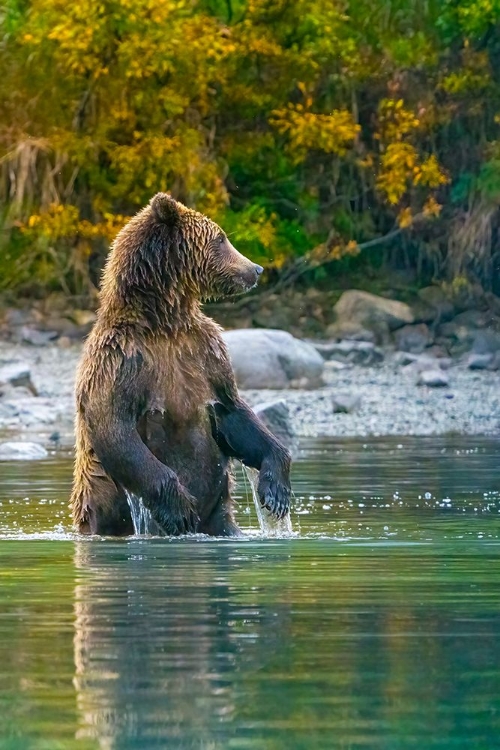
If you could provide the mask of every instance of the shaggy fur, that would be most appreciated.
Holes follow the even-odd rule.
[[[289,509],[289,454],[239,397],[220,327],[200,311],[200,300],[242,293],[255,285],[261,269],[236,251],[219,226],[207,218],[160,193],[118,233],[104,270],[98,319],[86,345],[77,376],[76,456],[72,505],[75,526],[83,533],[122,535],[134,533],[125,491],[141,498],[162,531],[170,535],[198,531],[219,536],[239,533],[233,518],[230,491],[230,458],[235,457],[260,471],[259,494],[262,504],[279,518]]]

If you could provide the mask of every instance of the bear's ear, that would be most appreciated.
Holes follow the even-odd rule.
[[[150,204],[151,208],[156,219],[168,225],[175,225],[179,219],[179,211],[177,203],[169,194],[159,192],[151,199]]]

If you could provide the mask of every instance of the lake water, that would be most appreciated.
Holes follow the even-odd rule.
[[[71,459],[60,455],[41,462],[0,464],[0,750],[197,748],[201,749],[307,750],[311,748],[399,750],[437,748],[500,748],[500,440],[458,437],[302,443],[294,468],[294,539],[265,540],[258,534],[255,511],[242,475],[238,491],[240,525],[250,533],[245,540],[168,539],[82,540],[70,533],[67,504],[71,475]]]

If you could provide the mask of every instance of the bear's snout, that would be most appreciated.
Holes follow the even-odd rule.
[[[252,288],[257,285],[260,275],[263,273],[264,269],[263,267],[259,265],[247,260],[247,264],[245,268],[241,272],[241,278],[244,286],[248,290]]]

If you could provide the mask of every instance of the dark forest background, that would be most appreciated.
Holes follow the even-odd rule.
[[[267,267],[267,285],[293,285],[301,275],[310,284],[323,284],[336,274],[408,269],[421,285],[434,280],[452,289],[472,285],[498,293],[500,168],[500,0],[82,0],[7,0],[0,10],[0,293],[43,296],[55,291],[92,301],[109,242],[127,219],[161,189],[217,219],[240,250]]]

